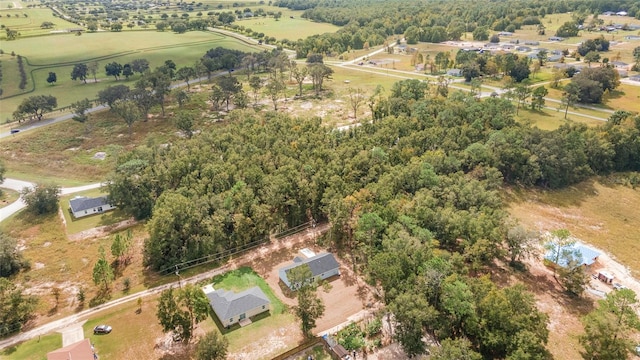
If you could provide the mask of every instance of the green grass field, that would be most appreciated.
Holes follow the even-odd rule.
[[[0,359],[23,360],[39,360],[46,359],[46,354],[59,348],[62,347],[62,335],[59,333],[52,333],[54,334],[47,335],[23,342],[17,345],[6,348],[0,352]]]
[[[51,34],[52,32],[65,30],[71,28],[77,28],[79,26],[62,18],[53,16],[53,11],[45,7],[40,8],[29,8],[6,10],[0,12],[0,25],[3,25],[13,30],[17,30],[20,34],[19,40],[26,37]],[[40,27],[43,22],[50,22],[54,24],[54,27],[50,29],[43,29]],[[4,41],[4,32],[1,37]],[[7,14],[12,14],[8,18]],[[1,9],[5,7],[0,5]],[[7,43],[2,46],[4,48]],[[24,14],[28,15],[25,18]]]
[[[112,33],[93,33],[80,36],[66,35],[49,36],[44,38],[27,38],[11,42],[1,59],[9,58],[8,52],[14,51],[26,58],[32,66],[26,66],[26,72],[32,73],[36,86],[35,92],[0,100],[0,121],[12,118],[12,114],[22,100],[28,96],[52,94],[57,97],[59,107],[66,106],[85,97],[94,98],[98,92],[110,85],[123,84],[131,86],[140,75],[133,75],[127,82],[124,78],[116,82],[113,77],[106,77],[104,67],[108,63],[114,61],[125,63],[137,58],[144,58],[148,60],[152,68],[163,64],[165,60],[172,59],[179,67],[190,65],[205,54],[207,50],[220,46],[249,52],[264,50],[258,46],[251,46],[220,34],[211,32],[190,32],[183,34],[176,34],[169,32],[146,31],[144,32]],[[86,84],[69,79],[74,63],[85,63],[98,60],[99,66],[97,83],[91,81]],[[3,84],[18,82],[17,71],[7,72],[3,71]],[[55,72],[58,80],[53,86],[45,82],[49,72]],[[5,97],[12,94],[5,88]],[[30,81],[26,90],[33,88]],[[56,49],[67,49],[64,53]]]

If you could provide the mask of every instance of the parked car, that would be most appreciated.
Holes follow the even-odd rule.
[[[614,283],[613,286],[614,289],[617,290],[626,289],[626,286],[623,285],[619,283]]]
[[[93,329],[94,334],[108,334],[112,331],[112,327],[107,325],[98,325]]]
[[[20,132],[20,129],[11,129],[10,132],[12,134],[14,134]]]

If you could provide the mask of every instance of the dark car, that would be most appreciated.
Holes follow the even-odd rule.
[[[112,331],[112,327],[107,325],[98,325],[93,329],[94,334],[108,334]]]
[[[14,134],[20,132],[20,129],[11,129],[10,132],[12,134]]]

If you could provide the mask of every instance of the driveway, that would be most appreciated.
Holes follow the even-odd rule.
[[[5,207],[0,209],[0,223],[27,206],[26,205],[21,197],[11,204]],[[4,188],[20,192],[26,187],[32,188],[35,184],[30,182],[9,178],[5,178],[4,182],[0,184],[0,188]],[[84,191],[99,188],[104,184],[101,183],[95,183],[82,186],[61,189],[61,195],[66,195]]]

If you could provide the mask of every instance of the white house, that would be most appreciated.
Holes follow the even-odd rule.
[[[228,327],[240,322],[241,324],[256,315],[266,312],[270,310],[270,301],[260,288],[257,286],[238,293],[221,289],[215,290],[210,284],[202,289],[206,295],[212,308],[223,326]]]
[[[339,264],[332,253],[323,253],[303,259],[296,257],[293,264],[288,265],[279,269],[279,279],[289,288],[294,290],[302,284],[292,284],[288,278],[288,274],[290,270],[300,266],[306,265],[310,268],[312,275],[312,280],[316,281],[320,281],[340,274],[339,269]]]
[[[70,210],[75,218],[79,218],[95,214],[103,213],[103,212],[115,209],[115,206],[111,205],[108,201],[106,196],[99,197],[95,198],[91,198],[80,196],[74,198],[69,201]]]

